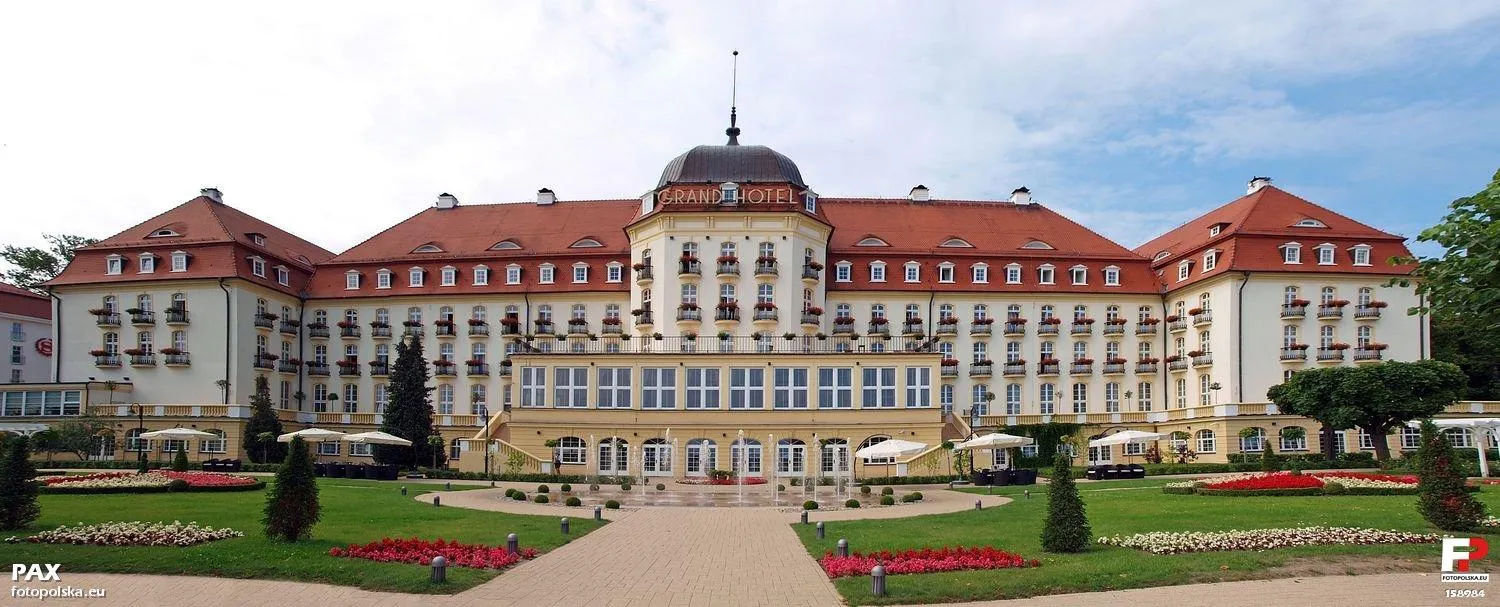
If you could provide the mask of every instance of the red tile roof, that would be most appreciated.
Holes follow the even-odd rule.
[[[333,264],[372,262],[406,262],[422,259],[490,259],[505,260],[524,257],[575,256],[586,254],[628,254],[630,246],[623,227],[633,220],[640,206],[640,200],[601,200],[597,201],[561,201],[548,205],[525,203],[463,205],[447,209],[429,208],[393,226],[329,260]],[[571,248],[573,244],[583,238],[592,238],[604,246],[595,248]],[[441,253],[413,254],[414,249],[431,243],[442,249]],[[490,250],[503,240],[513,241],[522,248],[509,250]]]
[[[9,314],[34,318],[51,319],[51,299],[32,292],[0,281],[0,311]]]

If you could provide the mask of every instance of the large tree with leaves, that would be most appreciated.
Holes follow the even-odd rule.
[[[86,413],[80,416],[55,423],[45,432],[39,433],[32,438],[34,451],[47,452],[49,461],[55,453],[67,453],[76,455],[79,460],[86,460],[98,444],[112,434],[110,424],[101,418]]]
[[[1389,458],[1389,448],[1385,438],[1390,431],[1412,420],[1430,417],[1443,411],[1462,397],[1466,379],[1458,366],[1446,362],[1426,360],[1414,362],[1388,361],[1379,364],[1311,369],[1297,372],[1286,382],[1271,388],[1268,394],[1282,412],[1311,418],[1335,429],[1359,428],[1372,437],[1377,459],[1383,462]]]
[[[1462,369],[1468,379],[1466,399],[1485,401],[1500,400],[1500,331],[1491,330],[1469,316],[1452,312],[1446,309],[1438,309],[1433,312],[1431,325],[1433,358],[1456,364]]]
[[[280,462],[288,451],[284,443],[275,442],[274,437],[281,435],[283,431],[281,423],[272,407],[268,379],[262,375],[255,378],[255,389],[250,401],[252,412],[246,426],[242,440],[242,446],[253,462],[262,463]],[[271,435],[271,441],[263,440],[266,434]]]
[[[43,238],[48,242],[47,248],[29,247],[19,247],[12,245],[0,246],[0,261],[4,261],[11,268],[0,275],[0,277],[20,287],[36,291],[40,289],[41,285],[59,274],[73,258],[76,248],[94,244],[97,240],[75,235],[60,235],[44,234]]]
[[[446,460],[442,448],[435,448],[428,443],[428,437],[436,434],[433,425],[430,393],[433,389],[428,383],[428,368],[421,341],[413,339],[399,341],[396,347],[397,358],[389,374],[389,402],[383,414],[381,431],[412,441],[412,447],[373,445],[373,454],[377,462],[412,467],[422,463],[440,464]]]
[[[1439,309],[1455,314],[1488,331],[1500,330],[1500,225],[1495,222],[1500,213],[1500,171],[1497,171],[1485,189],[1473,195],[1457,199],[1450,204],[1449,212],[1440,223],[1421,232],[1416,240],[1442,246],[1444,253],[1439,257],[1422,257],[1397,261],[1416,261],[1417,267],[1410,279],[1397,279],[1391,282],[1405,286],[1415,283],[1415,290],[1425,298],[1425,304],[1410,311],[1427,314]]]

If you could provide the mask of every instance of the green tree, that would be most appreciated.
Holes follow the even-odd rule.
[[[1086,516],[1084,504],[1080,496],[1073,478],[1070,458],[1061,452],[1054,457],[1054,464],[1048,487],[1048,512],[1041,538],[1043,550],[1049,552],[1074,553],[1085,551],[1092,540],[1090,526]]]
[[[176,451],[171,466],[172,470],[179,472],[186,472],[189,468],[189,463],[185,446]]]
[[[46,431],[32,436],[33,451],[44,451],[48,453],[48,462],[52,461],[52,456],[57,453],[67,453],[76,455],[79,460],[86,460],[103,435],[109,433],[110,425],[103,420],[91,414],[85,414],[78,417],[55,423]]]
[[[380,445],[373,445],[373,455],[377,462],[414,468],[420,463],[430,461],[434,468],[446,460],[440,446],[435,448],[428,441],[428,437],[436,434],[433,425],[430,393],[433,389],[428,383],[428,369],[421,340],[402,340],[396,344],[397,357],[390,372],[389,402],[383,415],[381,431],[412,441],[411,447]]]
[[[1422,423],[1421,443],[1416,455],[1418,466],[1418,509],[1424,518],[1438,528],[1447,531],[1472,531],[1477,529],[1481,520],[1485,517],[1485,506],[1464,490],[1466,479],[1458,467],[1450,442],[1428,419]]]
[[[0,273],[0,277],[22,288],[40,292],[42,284],[57,276],[74,257],[77,248],[94,244],[98,240],[74,235],[59,235],[43,234],[43,238],[48,242],[48,248],[26,247],[19,247],[11,245],[0,246],[0,260],[14,268],[8,272]]]
[[[1488,329],[1480,322],[1475,321],[1472,316],[1456,313],[1447,309],[1436,309],[1431,318],[1433,358],[1458,365],[1464,372],[1468,380],[1465,398],[1471,400],[1500,400],[1500,332]]]
[[[255,390],[250,401],[252,409],[251,416],[246,425],[242,440],[242,446],[253,462],[264,463],[279,461],[285,458],[286,444],[276,442],[275,437],[280,436],[283,432],[281,423],[272,407],[267,377],[257,376],[255,380]],[[264,434],[271,434],[271,441],[264,440]]]
[[[1416,262],[1416,267],[1411,276],[1391,280],[1392,285],[1414,286],[1417,293],[1424,296],[1425,305],[1410,309],[1409,313],[1430,313],[1436,310],[1445,310],[1469,319],[1479,327],[1489,331],[1500,329],[1500,225],[1495,222],[1500,213],[1500,170],[1484,189],[1473,195],[1457,199],[1450,204],[1449,212],[1440,223],[1421,232],[1416,241],[1438,244],[1444,251],[1441,257],[1409,258],[1391,260],[1397,262]]]
[[[1274,451],[1272,444],[1273,440],[1270,436],[1263,438],[1263,452],[1261,460],[1262,471],[1269,472],[1276,472],[1281,470],[1281,459]]]
[[[1283,413],[1311,418],[1335,429],[1360,428],[1373,439],[1377,460],[1384,462],[1390,457],[1388,442],[1384,439],[1391,430],[1409,421],[1438,414],[1460,399],[1467,379],[1456,365],[1439,361],[1425,360],[1414,362],[1388,361],[1379,364],[1311,369],[1297,372],[1286,382],[1271,388],[1268,395]]]
[[[29,459],[30,450],[26,437],[15,437],[6,441],[4,454],[0,456],[0,530],[15,530],[26,526],[40,517],[40,505],[38,501],[39,487],[35,481],[36,471]]]
[[[265,533],[270,539],[294,542],[311,537],[311,528],[320,520],[321,514],[316,481],[312,461],[307,451],[307,446],[300,436],[295,436],[289,444],[287,456],[278,470],[274,484],[268,492],[262,521]]]

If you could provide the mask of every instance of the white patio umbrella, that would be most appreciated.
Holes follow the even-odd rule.
[[[1031,438],[1000,433],[991,433],[956,444],[954,450],[965,450],[988,449],[992,451],[1000,449],[1007,449],[1034,444],[1035,440]],[[994,457],[992,452],[992,463]]]
[[[1166,438],[1166,434],[1135,430],[1124,430],[1099,439],[1089,441],[1088,446],[1092,448],[1111,448],[1116,445],[1153,441]],[[1094,465],[1094,461],[1090,461],[1090,465]]]
[[[927,449],[928,444],[896,439],[888,439],[856,451],[854,456],[866,459],[872,459],[885,458],[893,460],[894,458],[917,454]],[[889,476],[889,461],[887,464]]]
[[[1486,433],[1493,433],[1500,437],[1500,418],[1455,418],[1453,419],[1432,419],[1433,424],[1442,429],[1453,428],[1460,428],[1471,429],[1475,435],[1475,445],[1477,450],[1481,477],[1489,477],[1489,468],[1487,458],[1488,441],[1486,439]],[[1421,421],[1407,422],[1412,427],[1421,427]]]
[[[276,442],[290,443],[294,437],[301,437],[304,441],[311,442],[325,442],[338,440],[346,435],[344,433],[335,431],[316,428],[309,428],[279,435]]]
[[[413,442],[387,433],[376,431],[345,435],[340,439],[350,443],[369,444],[411,446]]]
[[[214,434],[189,428],[176,427],[167,429],[142,433],[139,437],[146,439],[178,440],[187,441],[196,438],[203,439],[201,438],[219,439],[219,435]]]

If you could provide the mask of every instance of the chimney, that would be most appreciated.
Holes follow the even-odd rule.
[[[924,185],[919,184],[911,189],[909,193],[909,197],[910,201],[923,202],[931,201],[929,189]]]
[[[556,202],[556,196],[554,192],[547,188],[538,189],[537,196],[537,205],[549,205]]]
[[[1014,190],[1010,196],[1009,201],[1018,205],[1027,205],[1032,204],[1032,202],[1029,188],[1023,186]]]
[[[1247,195],[1255,192],[1264,187],[1271,185],[1272,178],[1258,176],[1251,179],[1248,184],[1247,191]]]
[[[450,209],[455,208],[459,204],[456,197],[448,193],[442,193],[437,198],[435,206],[439,209]]]
[[[208,198],[214,202],[219,203],[223,203],[222,194],[219,189],[212,187],[200,189],[200,195]]]

